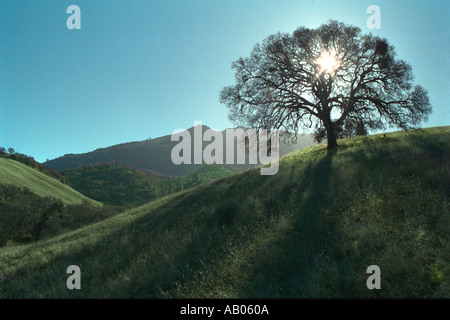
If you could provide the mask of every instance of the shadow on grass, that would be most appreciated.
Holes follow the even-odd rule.
[[[334,226],[326,222],[324,213],[328,210],[330,199],[334,193],[330,186],[330,182],[333,172],[333,160],[337,153],[328,153],[327,155],[309,165],[297,175],[291,174],[289,183],[285,187],[284,193],[290,193],[290,198],[298,201],[290,208],[293,214],[292,229],[288,234],[280,236],[272,242],[273,250],[256,253],[260,260],[258,265],[253,271],[249,286],[241,288],[240,297],[290,298],[311,297],[314,293],[320,296],[322,293],[321,289],[315,291],[313,282],[319,280],[321,269],[329,269],[328,265],[332,263],[330,249],[331,236],[335,233]],[[346,272],[344,264],[338,266],[339,272]],[[318,288],[327,284],[317,284]],[[293,165],[290,170],[294,173]]]
[[[184,298],[193,294],[201,295],[206,293],[185,286],[196,283],[201,272],[212,271],[229,257],[231,242],[237,239],[239,252],[245,259],[236,262],[234,271],[243,274],[237,278],[244,281],[231,283],[233,290],[225,294],[234,294],[236,298],[321,297],[355,297],[364,283],[359,283],[352,259],[341,246],[343,241],[338,226],[338,206],[346,202],[343,182],[345,178],[337,167],[347,161],[360,170],[348,178],[356,184],[364,184],[364,179],[381,183],[372,169],[383,170],[384,161],[392,158],[392,149],[396,148],[396,154],[404,154],[410,147],[410,143],[397,146],[386,144],[373,144],[361,149],[348,152],[343,148],[338,154],[318,155],[317,159],[302,166],[281,164],[279,174],[272,176],[261,176],[258,169],[220,181],[210,186],[204,186],[175,197],[169,202],[102,237],[89,246],[81,246],[71,251],[54,257],[44,266],[27,271],[28,278],[2,281],[10,288],[19,285],[35,286],[32,296],[55,297],[108,297],[157,298],[163,296],[162,291],[169,292],[171,296]],[[82,291],[67,291],[65,284],[67,263],[80,265],[82,272]],[[429,152],[440,149],[445,140],[416,139],[415,143]],[[242,230],[249,225],[255,228],[255,233],[243,234]],[[388,169],[394,172],[396,164],[391,162]],[[259,223],[261,213],[267,215],[266,219]],[[221,281],[217,274],[213,274],[217,283]],[[364,172],[367,165],[367,175],[356,175]],[[261,210],[259,216],[251,210]],[[254,199],[258,205],[250,204]]]

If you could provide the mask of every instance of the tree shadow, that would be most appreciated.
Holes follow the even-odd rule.
[[[259,252],[257,256],[261,259],[260,267],[256,268],[252,276],[253,280],[251,284],[242,288],[239,293],[239,297],[265,297],[270,298],[291,297],[312,297],[308,288],[312,286],[310,277],[316,265],[322,263],[330,263],[330,257],[325,252],[330,241],[329,237],[336,232],[336,226],[328,224],[324,218],[330,199],[335,193],[330,186],[330,182],[333,172],[333,160],[337,153],[329,152],[319,160],[308,164],[302,175],[298,177],[301,181],[288,183],[284,192],[290,193],[290,197],[298,200],[298,205],[291,208],[293,213],[292,228],[288,236],[282,236],[271,244],[278,249],[268,252]],[[269,287],[261,288],[260,280],[265,278],[264,282],[269,284]]]

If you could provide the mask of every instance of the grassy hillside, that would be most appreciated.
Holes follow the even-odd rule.
[[[106,164],[83,166],[61,172],[66,179],[68,185],[91,198],[107,204],[124,206],[122,205],[134,206],[146,203],[156,198],[167,194],[162,185],[162,180],[158,178],[151,176],[131,167],[123,165],[121,164]]]
[[[272,176],[261,176],[258,169],[169,196],[123,213],[106,220],[54,238],[28,245],[7,247],[0,250],[0,297],[145,297],[181,298],[186,297],[292,297],[450,297],[450,214],[449,210],[450,188],[450,127],[443,127],[342,140],[338,153],[328,155],[323,144],[292,153],[281,160],[279,173]],[[81,268],[81,290],[68,290],[66,268],[73,263]],[[381,290],[370,290],[366,288],[367,268],[377,264],[381,270]]]
[[[206,181],[224,178],[239,173],[241,173],[241,171],[233,168],[222,165],[212,164],[214,165],[206,165],[200,168],[193,172],[189,173],[186,177],[192,177],[196,174],[198,175],[200,179],[202,179]]]
[[[78,204],[87,201],[100,206],[101,204],[92,200],[64,184],[51,177],[21,163],[10,159],[0,158],[0,184],[12,184],[19,187],[25,187],[29,189],[34,193],[43,197],[50,196],[59,199],[66,204]]]
[[[190,173],[185,176],[179,178],[167,180],[164,182],[164,186],[166,187],[168,194],[195,187],[208,182],[212,182],[219,179],[232,176],[241,172],[240,170],[228,166],[222,165],[213,164],[211,165],[204,165],[201,167]]]
[[[131,207],[143,204],[160,197],[176,192],[197,186],[208,181],[227,177],[239,173],[239,170],[219,165],[206,165],[181,178],[164,179],[149,175],[137,169],[124,165],[111,163],[105,164],[83,166],[61,172],[71,187],[92,199],[111,205]]]
[[[45,174],[63,183],[64,184],[66,183],[64,178],[60,173],[55,170],[47,168],[47,167],[40,163],[36,161],[33,157],[29,156],[19,153],[13,153],[15,154],[0,153],[0,158],[2,158],[14,160],[24,164]]]
[[[118,210],[106,206],[83,195],[57,180],[31,167],[13,159],[0,158],[0,249],[7,245],[27,243],[49,238],[101,220],[116,214]]]

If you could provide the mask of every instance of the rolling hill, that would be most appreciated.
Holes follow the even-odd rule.
[[[166,179],[147,174],[135,168],[125,165],[113,163],[81,166],[74,169],[65,170],[61,172],[70,186],[76,190],[92,199],[111,205],[131,207],[143,204],[160,197],[179,191],[197,186],[210,180],[222,178],[239,173],[239,170],[230,168],[222,165],[205,165],[183,177]]]
[[[98,149],[94,151],[82,154],[68,154],[58,158],[50,160],[44,163],[45,166],[59,171],[71,169],[81,166],[91,164],[118,163],[128,165],[145,172],[153,175],[172,176],[178,177],[183,176],[203,166],[205,164],[183,164],[177,165],[172,162],[171,157],[172,148],[180,142],[171,140],[171,135],[167,135],[162,137],[140,141],[125,143]],[[280,156],[284,155],[295,150],[316,144],[312,135],[299,135],[296,143],[289,143],[282,138],[280,142]],[[228,164],[228,166],[242,171],[255,166],[250,164],[237,164],[235,152],[235,159],[234,164]],[[194,128],[189,128],[192,139],[191,144],[191,149],[194,150]],[[225,151],[226,139],[225,130],[221,132],[223,138]],[[202,141],[202,151],[210,143]],[[202,134],[209,128],[206,126],[202,126]]]
[[[0,158],[0,184],[11,184],[20,187],[25,187],[29,189],[34,193],[43,197],[49,196],[60,200],[66,204],[79,204],[86,201],[96,206],[101,206],[101,203],[90,199],[77,191],[55,179],[23,164],[15,160]]]
[[[328,153],[322,144],[294,152],[280,159],[280,171],[274,176],[261,176],[259,170],[252,170],[162,198],[108,219],[53,238],[26,245],[5,247],[0,250],[0,298],[9,298],[226,298],[437,298],[450,297],[450,206],[450,127],[441,127],[340,140],[338,153]],[[82,290],[68,290],[66,268],[71,265],[79,265],[82,276]],[[365,284],[369,276],[366,271],[371,264],[381,268],[381,290],[369,290]]]
[[[186,175],[186,177],[194,177],[194,174],[198,176],[200,180],[206,182],[210,180],[215,180],[223,178],[228,177],[235,174],[241,173],[241,171],[225,165],[211,164],[213,165],[205,165],[198,169]]]
[[[120,164],[108,163],[109,164],[88,165],[66,170],[61,172],[65,178],[68,185],[83,194],[98,201],[112,205],[127,206],[134,206],[148,202],[156,198],[167,194],[162,185],[162,179],[148,175],[134,168]]]
[[[201,185],[205,183],[211,183],[219,179],[232,176],[243,172],[239,170],[226,165],[221,165],[213,164],[211,165],[204,165],[182,177],[171,179],[165,180],[164,184],[169,194]]]

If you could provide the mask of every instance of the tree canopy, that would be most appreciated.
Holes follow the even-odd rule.
[[[426,121],[431,109],[427,91],[421,85],[414,85],[412,67],[405,61],[397,58],[394,46],[390,45],[386,39],[370,34],[362,34],[361,29],[333,20],[315,29],[300,27],[291,34],[285,33],[277,33],[269,36],[260,44],[255,45],[249,57],[239,59],[232,64],[235,74],[235,84],[224,88],[220,95],[220,101],[228,106],[230,120],[237,124],[251,127],[255,129],[279,129],[296,133],[301,128],[313,128],[318,139],[327,136],[328,150],[336,148],[339,133],[364,134],[370,129],[374,130],[395,127],[406,129]]]

